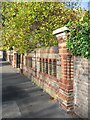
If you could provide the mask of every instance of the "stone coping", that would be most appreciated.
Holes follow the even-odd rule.
[[[54,35],[65,32],[65,31],[69,31],[69,29],[65,26],[61,28],[59,28],[53,31],[53,35]]]

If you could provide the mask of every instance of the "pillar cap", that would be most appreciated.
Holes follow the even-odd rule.
[[[65,26],[61,28],[59,28],[53,31],[53,35],[56,35],[62,33],[66,31],[69,31],[69,29]]]

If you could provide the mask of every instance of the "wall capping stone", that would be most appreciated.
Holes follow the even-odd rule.
[[[61,28],[59,28],[53,31],[53,35],[54,35],[65,32],[65,31],[69,31],[69,29],[65,26]]]

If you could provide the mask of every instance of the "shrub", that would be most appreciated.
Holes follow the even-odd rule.
[[[67,38],[67,47],[71,52],[73,55],[77,55],[82,56],[88,59],[90,59],[90,33],[89,35],[90,31],[90,27],[89,20],[90,13],[86,12],[86,13],[83,18],[84,19],[80,21],[75,24],[72,23],[66,26],[70,27],[70,37]]]

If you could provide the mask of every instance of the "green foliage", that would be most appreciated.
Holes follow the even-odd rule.
[[[82,56],[88,59],[90,59],[90,23],[89,19],[90,17],[90,13],[86,12],[85,12],[84,16],[80,21],[75,24],[72,23],[67,25],[69,28],[70,26],[70,31],[71,35],[70,36],[67,40],[67,45],[68,49],[72,52],[73,55],[77,55]]]
[[[68,23],[70,21],[78,21],[80,18],[79,14],[81,10],[78,10],[66,8],[65,7],[63,3],[47,2],[23,2],[19,3],[15,2],[3,2],[2,5],[2,21],[3,29],[2,40],[3,48],[6,49],[10,49],[13,45],[15,48],[19,48],[20,53],[27,51],[29,51],[35,48],[40,47],[52,46],[57,45],[57,42],[56,37],[53,36],[52,31],[56,29],[62,27]]]

